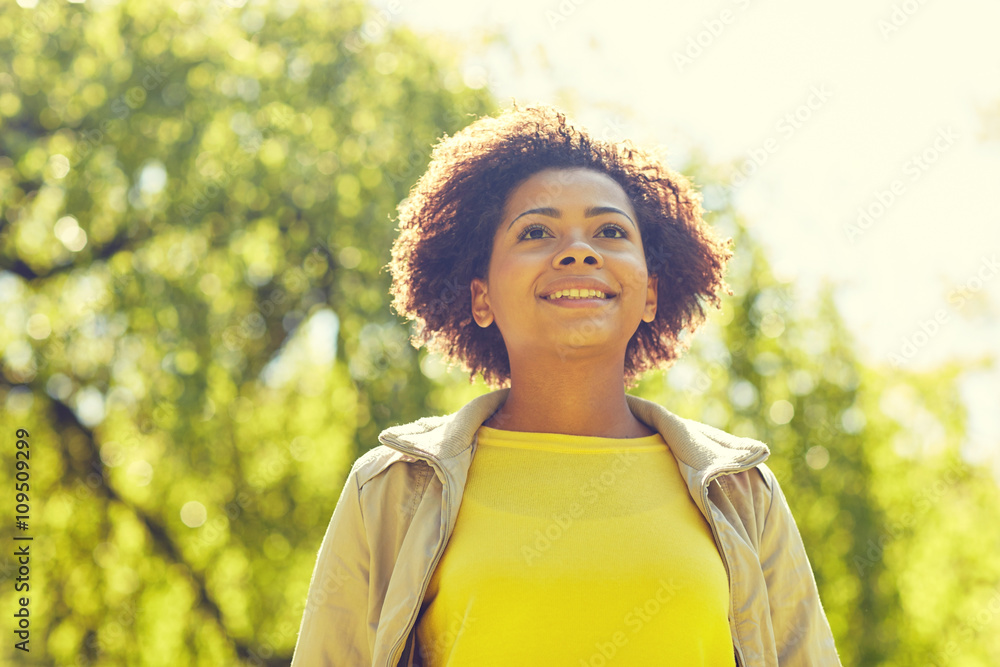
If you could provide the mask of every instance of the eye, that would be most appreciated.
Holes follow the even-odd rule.
[[[616,224],[611,223],[607,225],[600,230],[598,234],[603,234],[608,231],[616,231],[622,235],[620,236],[604,236],[604,238],[627,238],[628,234],[626,230],[622,227]]]
[[[628,238],[628,233],[621,225],[610,223],[602,227],[598,232],[598,236],[602,238],[613,239],[624,238]],[[534,223],[526,226],[517,236],[518,241],[526,239],[531,240],[539,240],[545,237],[541,235],[528,236],[536,231],[544,233],[549,232],[542,224]],[[607,231],[616,232],[620,235],[606,235]]]
[[[547,231],[545,227],[542,225],[535,223],[527,226],[521,231],[517,237],[518,240],[521,240],[528,236],[528,234],[538,231],[543,232]],[[532,236],[531,239],[536,240],[542,238],[542,236]]]

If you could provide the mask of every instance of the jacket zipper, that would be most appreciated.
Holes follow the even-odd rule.
[[[719,552],[721,556],[727,575],[727,581],[731,582],[731,568],[725,551],[722,547],[713,513],[708,502],[708,491],[710,484],[721,476],[738,473],[749,469],[766,460],[767,454],[759,455],[753,462],[743,463],[736,467],[725,468],[712,472],[701,489],[703,505],[707,511],[709,523]],[[746,667],[746,661],[739,643],[734,641],[734,647],[736,651],[738,660],[738,667]]]
[[[420,604],[429,581],[429,577],[433,572],[444,551],[446,540],[442,539],[434,555],[430,568],[422,583],[420,591],[417,597],[418,601],[413,610],[408,621],[406,630],[396,642],[390,652],[390,658],[384,667],[395,667],[402,653],[404,644],[415,620],[416,612],[420,609]],[[440,474],[442,482],[442,494],[445,506],[448,511],[445,522],[450,521],[450,498],[448,494],[448,489],[445,483],[447,477],[435,460],[387,435],[381,440],[386,444],[392,444],[395,448],[416,458],[425,461]],[[445,534],[449,533],[446,526]]]

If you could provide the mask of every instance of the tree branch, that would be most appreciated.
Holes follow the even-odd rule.
[[[106,481],[98,488],[108,500],[119,503],[133,512],[146,528],[156,548],[170,560],[183,566],[196,586],[199,594],[198,604],[217,624],[234,649],[240,660],[267,667],[286,667],[290,656],[265,658],[260,656],[247,645],[230,637],[218,606],[208,591],[203,577],[190,566],[181,555],[164,527],[153,517],[140,508],[125,501]],[[49,397],[52,406],[59,433],[73,427],[85,436],[88,458],[86,462],[88,469],[98,470],[102,468],[97,444],[92,431],[80,422],[71,408],[61,401]]]
[[[107,260],[121,250],[133,247],[145,240],[149,236],[135,237],[130,236],[127,230],[122,229],[113,239],[91,254],[89,261],[85,262],[72,262],[54,267],[48,271],[40,274],[19,258],[14,259],[11,263],[0,262],[0,271],[7,271],[22,277],[27,281],[44,280],[60,274],[66,273],[96,261]]]

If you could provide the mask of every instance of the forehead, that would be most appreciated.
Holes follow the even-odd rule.
[[[504,218],[508,220],[526,210],[536,208],[553,207],[557,209],[606,205],[621,208],[635,217],[630,200],[620,185],[605,173],[591,169],[579,168],[568,168],[564,169],[547,169],[534,174],[516,187],[508,196],[504,209]]]

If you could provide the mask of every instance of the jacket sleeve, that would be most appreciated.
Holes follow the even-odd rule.
[[[367,665],[372,664],[370,630],[367,620],[369,592],[369,544],[361,510],[359,481],[357,475],[360,459],[354,463],[347,478],[321,545],[309,589],[291,667],[319,667]]]
[[[771,491],[770,500],[761,530],[759,556],[767,587],[771,621],[780,666],[841,666],[835,647],[833,635],[822,606],[814,576],[801,537],[780,486],[772,471],[762,464],[757,467]]]

